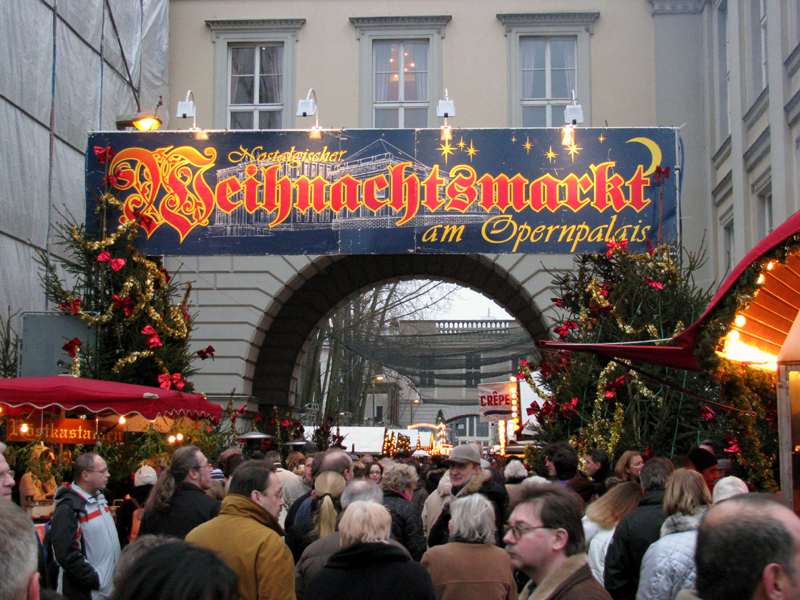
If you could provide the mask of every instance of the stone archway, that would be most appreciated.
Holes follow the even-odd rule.
[[[533,340],[547,338],[547,327],[530,290],[498,262],[483,255],[350,255],[338,257],[324,257],[312,262],[288,283],[282,296],[265,318],[266,329],[254,367],[251,395],[261,404],[286,404],[293,401],[300,364],[309,345],[311,336],[322,319],[353,296],[383,282],[419,278],[435,278],[460,284],[480,292],[496,301],[517,319]]]

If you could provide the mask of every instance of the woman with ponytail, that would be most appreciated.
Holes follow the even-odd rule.
[[[189,445],[176,450],[170,461],[169,468],[162,472],[152,490],[144,506],[145,512],[139,531],[139,535],[149,534],[170,536],[183,540],[193,528],[217,516],[222,502],[204,494],[211,486],[211,466],[197,446]]]
[[[303,552],[311,543],[336,531],[337,520],[341,509],[340,500],[346,486],[346,482],[343,476],[333,471],[326,471],[319,474],[315,481],[312,497],[312,519],[298,524],[290,529],[286,537],[286,542],[293,554],[295,563],[298,562]]]

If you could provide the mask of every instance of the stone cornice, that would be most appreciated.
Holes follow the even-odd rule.
[[[216,19],[212,20],[206,20],[206,25],[210,28],[212,32],[224,32],[248,30],[283,31],[297,32],[303,26],[306,21],[305,19]]]
[[[591,13],[516,13],[510,14],[498,13],[497,17],[505,27],[507,34],[513,27],[538,26],[575,26],[584,27],[590,34],[593,33],[593,27],[594,23],[600,16],[599,12]]]
[[[697,14],[703,11],[708,0],[651,0],[654,15],[667,14]]]
[[[367,30],[384,29],[406,29],[421,28],[436,29],[437,33],[441,34],[445,26],[453,18],[449,15],[421,15],[419,16],[398,16],[376,17],[351,17],[350,21],[357,29],[360,33]]]

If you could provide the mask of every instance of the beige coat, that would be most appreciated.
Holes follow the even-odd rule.
[[[504,550],[492,544],[477,544],[457,542],[452,542],[429,549],[423,557],[421,563],[431,575],[439,600],[517,600],[517,591],[509,556]]]
[[[427,539],[430,533],[430,529],[437,521],[442,511],[445,502],[449,500],[452,487],[450,480],[449,471],[444,473],[440,481],[436,490],[430,494],[425,502],[422,512],[422,517],[424,532]]]

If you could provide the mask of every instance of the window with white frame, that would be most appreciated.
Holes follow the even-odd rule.
[[[295,47],[298,33],[305,19],[267,19],[263,20],[211,20],[206,22],[210,28],[215,46],[214,95],[214,127],[221,129],[285,129],[294,127],[295,82]]]
[[[753,101],[757,98],[767,85],[767,67],[766,63],[767,57],[766,49],[767,37],[767,23],[766,0],[750,0],[750,34],[751,56],[751,82]]]
[[[759,192],[756,198],[756,220],[758,239],[763,239],[774,230],[773,221],[773,210],[771,186],[768,186]]]
[[[733,270],[735,263],[735,247],[734,226],[733,211],[729,210],[720,220],[721,228],[721,258],[722,278],[726,277]]]
[[[373,65],[374,72],[373,115],[374,126],[378,128],[423,128],[428,126],[428,114],[430,107],[428,68],[429,44],[427,40],[376,40],[373,45],[374,60]]]
[[[442,70],[442,41],[445,26],[452,18],[447,15],[434,16],[380,17],[350,18],[351,23],[355,26],[360,46],[360,94],[359,120],[362,127],[392,128],[423,128],[430,127],[437,123],[436,102],[443,97]]]
[[[528,13],[524,14],[498,14],[497,18],[503,23],[508,40],[509,100],[510,126],[539,127],[557,127],[563,125],[563,107],[570,103],[574,91],[578,103],[582,106],[585,119],[584,125],[591,125],[590,53],[590,36],[599,13]]]

